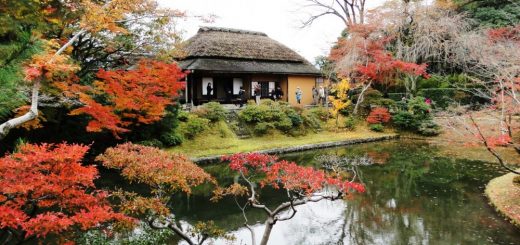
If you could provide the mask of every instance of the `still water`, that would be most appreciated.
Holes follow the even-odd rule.
[[[351,200],[325,201],[299,206],[297,215],[289,221],[279,222],[274,226],[269,243],[273,245],[284,244],[292,245],[307,244],[476,244],[520,244],[520,230],[499,217],[488,204],[483,194],[486,183],[491,179],[504,173],[497,165],[480,161],[448,158],[443,156],[436,147],[424,142],[400,141],[381,142],[289,154],[281,157],[305,165],[316,165],[315,156],[329,154],[341,156],[356,157],[367,156],[373,159],[374,165],[359,167],[358,172],[360,179],[366,186],[366,192],[358,195]],[[178,218],[192,224],[200,220],[214,220],[216,224],[237,238],[231,244],[250,244],[250,233],[242,227],[244,221],[241,212],[231,198],[215,203],[210,202],[207,190],[201,189],[190,197],[179,197],[175,204],[175,212]],[[236,177],[222,164],[215,164],[204,168],[224,184],[232,183]],[[254,225],[258,240],[261,236],[263,231],[264,214],[258,210],[249,210],[247,213],[250,223]],[[261,194],[265,201],[274,205],[283,201],[284,194],[270,190],[266,190]],[[214,244],[230,244],[228,241],[216,240]]]

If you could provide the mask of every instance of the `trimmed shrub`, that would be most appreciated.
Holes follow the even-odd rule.
[[[475,103],[487,103],[488,101],[487,99],[477,96],[471,94],[473,93],[455,88],[432,88],[430,89],[423,89],[418,92],[418,96],[419,95],[423,97],[429,98],[433,101],[436,108],[442,108],[442,109],[446,108],[452,104],[456,103],[457,104],[461,104],[465,105]]]
[[[254,127],[261,123],[267,123],[271,126],[286,133],[292,129],[300,126],[303,124],[303,120],[296,110],[295,110],[284,103],[275,102],[270,100],[263,100],[260,105],[249,105],[239,113],[239,118],[243,121],[249,124]],[[255,134],[262,134],[264,131],[265,125],[260,125],[258,130],[254,129]]]
[[[170,132],[168,133],[162,134],[160,137],[160,141],[167,147],[171,146],[180,145],[184,140],[184,139],[183,135],[178,132]]]
[[[384,107],[388,108],[392,108],[396,107],[396,102],[394,100],[387,98],[379,98],[381,99],[373,100],[371,101],[370,105]]]
[[[411,99],[409,100],[407,106],[408,106],[408,110],[418,119],[429,119],[431,116],[430,111],[431,113],[431,106],[425,102],[425,98],[423,97],[418,96]]]
[[[266,117],[268,107],[264,106],[259,106],[252,104],[251,105],[247,105],[244,109],[239,112],[239,118],[245,122],[248,123],[256,123],[264,121],[265,115]]]
[[[154,147],[160,148],[164,147],[163,143],[160,140],[156,139],[149,139],[151,140],[146,140],[138,142],[135,143],[140,145]]]
[[[351,131],[355,130],[357,122],[355,118],[353,117],[347,117],[345,120],[344,125],[347,130]]]
[[[315,117],[324,122],[326,121],[330,118],[330,114],[328,110],[324,107],[316,107],[308,110],[309,115],[310,114],[313,114]]]
[[[287,116],[291,121],[292,125],[297,127],[303,124],[303,120],[301,116],[293,109],[292,108],[286,111]]]
[[[256,135],[263,135],[269,132],[269,130],[274,128],[274,125],[271,123],[263,122],[261,122],[255,125],[253,130]]]
[[[393,115],[393,123],[401,129],[415,131],[421,135],[430,136],[434,136],[440,134],[440,126],[432,121],[431,108],[430,104],[426,103],[425,98],[418,96],[408,101],[407,106],[407,110],[400,111]]]
[[[320,120],[316,115],[311,113],[307,111],[304,111],[301,116],[301,117],[303,120],[303,126],[307,129],[309,129],[315,132],[321,129],[321,125]]]
[[[281,131],[286,134],[295,135],[301,135],[306,133],[308,129],[315,131],[321,128],[320,121],[316,115],[325,112],[328,117],[328,112],[325,110],[317,110],[313,112],[289,106],[289,104],[285,102],[277,102],[270,100],[262,100],[261,105],[248,105],[243,110],[239,112],[238,116],[240,120],[248,125],[254,134],[261,135],[266,133],[270,129],[276,129]],[[314,112],[318,112],[315,115]]]
[[[215,122],[223,120],[225,120],[227,112],[221,104],[217,102],[209,102],[205,104],[200,108],[192,112],[195,114],[199,116],[200,117],[205,118],[211,121],[211,122]]]
[[[189,118],[190,113],[185,111],[179,110],[181,111],[178,111],[177,119],[182,122],[184,122],[188,121],[188,116]]]
[[[384,130],[384,126],[381,124],[371,124],[369,128],[370,128],[370,130],[377,132],[382,132]]]
[[[205,118],[201,118],[195,115],[189,115],[188,120],[188,121],[184,123],[181,123],[180,128],[180,132],[182,132],[186,138],[191,139],[192,139],[198,134],[209,128],[209,120]]]
[[[293,123],[292,123],[290,118],[288,117],[282,117],[284,118],[280,118],[280,120],[274,122],[274,124],[275,128],[280,130],[284,132],[287,132],[293,128]]]
[[[413,114],[407,111],[400,111],[395,114],[394,115],[392,119],[394,125],[401,129],[408,130],[416,130],[419,126],[421,122],[415,118]]]
[[[431,121],[426,121],[420,124],[417,131],[418,131],[419,134],[426,136],[435,136],[439,134],[440,134],[440,127],[434,122],[430,120]]]

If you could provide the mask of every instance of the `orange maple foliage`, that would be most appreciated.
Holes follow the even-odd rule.
[[[85,106],[71,111],[71,115],[88,114],[92,119],[87,126],[87,131],[98,132],[104,129],[109,130],[115,134],[121,133],[129,131],[128,127],[133,125],[148,124],[158,121],[164,116],[166,107],[174,103],[174,99],[179,95],[179,91],[186,85],[182,81],[186,74],[175,64],[168,64],[161,62],[149,60],[141,60],[135,69],[131,70],[123,70],[107,71],[102,69],[96,74],[100,80],[95,83],[93,88],[88,88],[80,94],[80,100]],[[97,102],[94,98],[97,96],[103,96],[104,103]]]
[[[187,157],[180,154],[168,153],[159,149],[130,143],[125,143],[112,148],[108,148],[104,154],[98,156],[96,160],[101,162],[105,167],[113,169],[121,170],[121,175],[130,182],[135,182],[148,185],[151,189],[152,195],[148,197],[139,196],[134,193],[118,193],[121,200],[120,210],[129,215],[136,216],[153,213],[158,216],[165,216],[169,214],[168,201],[174,192],[179,191],[187,193],[191,193],[191,188],[206,182],[216,183],[214,179],[202,169],[188,159]]]
[[[37,79],[41,80],[47,85],[53,86],[55,82],[63,82],[72,81],[76,79],[74,73],[79,70],[79,66],[73,63],[67,55],[62,53],[58,55],[54,54],[61,47],[56,40],[42,40],[44,51],[33,56],[28,64],[24,68],[25,80],[29,82],[33,82]]]
[[[56,145],[48,144],[37,145],[25,144],[16,152],[0,158],[0,228],[16,231],[12,234],[21,234],[17,238],[20,242],[33,236],[44,237],[51,233],[58,235],[70,230],[77,229],[85,230],[95,228],[99,228],[104,224],[116,221],[132,222],[132,220],[123,215],[113,211],[107,200],[108,193],[101,191],[89,191],[95,188],[93,180],[98,177],[98,172],[95,166],[81,166],[81,160],[89,148],[89,146],[60,144]]]
[[[121,170],[122,176],[132,182],[142,183],[150,186],[153,188],[166,188],[170,191],[180,190],[186,193],[191,193],[191,188],[208,181],[213,183],[214,179],[201,168],[192,162],[184,155],[166,152],[156,148],[129,143],[125,143],[112,148],[108,148],[103,154],[96,157],[96,161],[101,161],[104,167]]]
[[[131,143],[126,143],[107,149],[104,153],[95,159],[101,161],[105,167],[120,170],[123,177],[130,182],[135,182],[147,185],[150,191],[147,195],[141,196],[135,193],[121,192],[116,195],[120,200],[119,210],[128,215],[145,220],[152,228],[161,229],[169,228],[190,244],[203,244],[200,242],[194,243],[190,237],[203,231],[192,230],[188,233],[179,228],[170,213],[171,203],[171,199],[175,193],[179,191],[190,194],[193,187],[206,183],[216,183],[214,179],[201,168],[191,161],[185,156],[179,154],[169,153],[156,148],[139,145],[135,145]],[[154,224],[156,220],[160,220],[161,225]],[[209,236],[220,236],[215,234]]]

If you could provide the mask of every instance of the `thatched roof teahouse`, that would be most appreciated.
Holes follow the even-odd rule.
[[[274,89],[278,87],[284,92],[282,99],[296,106],[295,92],[297,87],[301,88],[303,92],[302,105],[312,103],[312,87],[316,86],[316,82],[321,75],[319,70],[297,53],[284,45],[270,38],[264,33],[244,30],[210,27],[201,27],[197,34],[187,41],[186,50],[186,57],[179,62],[182,68],[191,71],[187,79],[187,101],[195,104],[199,104],[209,101],[217,101],[225,103],[236,103],[240,87],[244,88],[248,99],[254,96],[254,87],[258,85],[261,89],[260,97],[265,98],[272,97]],[[208,85],[212,88],[208,91]]]

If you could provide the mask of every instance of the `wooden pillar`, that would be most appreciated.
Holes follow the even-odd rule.
[[[191,95],[190,103],[192,108],[194,106],[193,101],[195,94],[194,96],[194,92],[193,88],[195,84],[193,83],[195,83],[195,79],[193,75],[195,71],[193,70],[192,69],[190,74],[192,74],[192,83],[190,87]]]
[[[190,75],[189,73],[186,77],[186,81],[185,92],[184,90],[185,94],[185,104],[187,108],[188,105],[188,93],[189,79]]]

